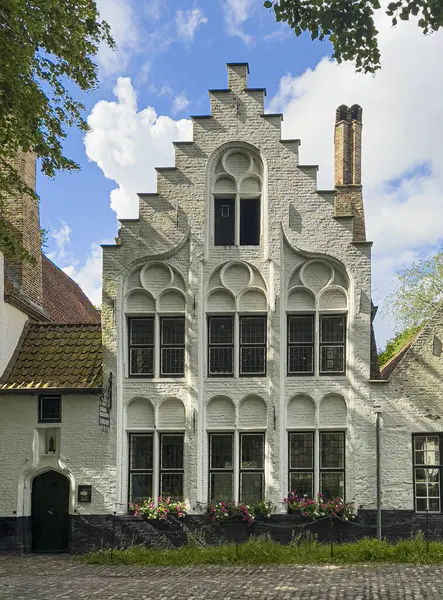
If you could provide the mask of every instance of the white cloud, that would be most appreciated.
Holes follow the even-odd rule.
[[[84,140],[87,154],[90,160],[95,161],[107,178],[116,182],[119,186],[111,192],[111,207],[119,218],[136,218],[138,214],[137,192],[151,192],[156,190],[156,173],[153,167],[173,165],[174,159],[173,141],[190,140],[192,135],[192,126],[189,120],[174,120],[167,116],[158,116],[154,108],[149,106],[138,111],[136,94],[129,78],[119,78],[114,89],[117,101],[101,101],[96,104],[88,118],[88,122],[91,127]]]
[[[298,77],[286,76],[282,78],[278,94],[270,101],[269,111],[284,111],[283,136],[302,138],[301,164],[320,164],[318,188],[327,189],[333,187],[333,138],[335,109],[341,104],[360,104],[363,108],[363,179],[368,238],[374,241],[373,283],[375,300],[381,301],[389,291],[394,272],[420,255],[432,252],[443,238],[443,211],[441,207],[443,192],[443,106],[443,72],[439,64],[443,51],[443,36],[438,33],[427,37],[419,31],[415,22],[402,22],[393,29],[387,17],[382,16],[378,24],[383,69],[375,76],[356,74],[351,64],[339,65],[325,58],[312,70],[308,70]],[[383,342],[393,329],[393,320],[376,319],[378,342]]]
[[[120,72],[124,70],[132,54],[136,51],[139,41],[139,33],[136,18],[133,9],[132,0],[97,0],[97,6],[101,18],[105,20],[111,27],[111,33],[117,46],[114,51],[104,44],[100,46],[96,59],[103,74],[108,76]]]
[[[223,3],[224,7],[225,19],[228,34],[234,36],[238,36],[247,44],[252,41],[252,37],[243,31],[243,24],[250,18],[253,11],[253,7],[256,3],[252,0],[224,0]]]
[[[102,251],[99,243],[92,244],[89,253],[83,262],[77,259],[71,247],[71,242],[70,235],[72,231],[70,226],[66,222],[62,221],[59,229],[52,230],[49,235],[54,241],[55,249],[47,255],[53,262],[75,281],[76,281],[95,306],[101,305]],[[109,243],[109,241],[104,241],[101,243]]]
[[[175,97],[173,102],[171,111],[173,115],[177,115],[188,107],[190,103],[190,102],[183,91],[182,93]]]
[[[145,2],[143,8],[146,16],[156,21],[160,20],[162,6],[165,4],[165,0],[149,0]]]
[[[72,230],[66,222],[62,221],[59,229],[50,231],[50,236],[54,239],[57,249],[57,253],[63,253],[66,247],[70,242],[70,235]]]
[[[193,40],[195,33],[199,26],[208,22],[208,20],[200,8],[194,8],[186,11],[180,10],[177,11],[176,16],[177,36],[186,40]]]
[[[101,305],[102,287],[102,250],[98,242],[91,245],[90,251],[83,265],[77,261],[66,265],[61,269],[79,284],[82,289],[96,307]]]

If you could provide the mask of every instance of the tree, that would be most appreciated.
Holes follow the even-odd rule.
[[[382,10],[380,0],[265,0],[264,6],[274,11],[276,20],[287,23],[297,36],[306,31],[311,32],[311,38],[322,40],[326,38],[332,43],[334,51],[332,56],[339,64],[343,61],[355,61],[356,72],[373,73],[381,67],[377,37],[378,33],[374,21],[375,11]],[[443,26],[443,2],[439,0],[398,0],[387,4],[386,13],[391,18],[394,27],[401,20],[408,20],[410,15],[418,16],[418,27],[426,34],[436,31]]]
[[[419,326],[415,326],[406,329],[400,333],[396,334],[394,338],[390,339],[387,343],[385,349],[379,353],[378,357],[379,361],[379,366],[382,367],[405,346],[418,332],[422,328]]]
[[[21,179],[14,166],[14,161],[20,151],[33,151],[41,160],[42,172],[52,178],[58,170],[78,171],[79,165],[64,155],[62,144],[66,136],[66,127],[76,126],[82,131],[87,131],[87,122],[82,118],[83,105],[72,97],[67,85],[74,83],[81,91],[90,91],[98,85],[97,68],[92,59],[97,53],[100,44],[106,44],[113,48],[114,44],[108,24],[101,20],[95,0],[1,0],[0,5],[0,247],[7,255],[18,257],[21,253],[20,246],[2,217],[2,197],[24,193],[35,194]]]
[[[385,309],[393,315],[400,327],[407,328],[421,325],[431,317],[439,304],[443,299],[443,250],[431,257],[419,260],[404,268],[396,274],[398,285],[396,290],[385,299]]]

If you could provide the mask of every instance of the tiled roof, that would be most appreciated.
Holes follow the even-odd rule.
[[[381,377],[378,360],[378,356],[376,343],[374,330],[373,323],[371,323],[371,334],[370,357],[370,380],[379,380]]]
[[[380,378],[384,380],[390,379],[389,378],[400,363],[411,346],[421,332],[421,330],[409,340],[405,344],[382,368],[380,372]]]
[[[69,276],[60,269],[49,259],[44,255],[42,255],[43,297],[43,307],[49,315],[52,321],[56,323],[71,324],[85,323],[100,324],[100,313],[93,305],[77,283],[72,280]]]
[[[43,324],[29,323],[25,328],[15,352],[0,382],[0,390],[4,392],[15,390],[31,390],[94,389],[102,387],[102,348],[101,327],[97,325],[82,324],[78,325],[60,325],[49,323]]]

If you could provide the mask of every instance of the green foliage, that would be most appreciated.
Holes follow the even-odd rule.
[[[51,177],[59,170],[76,170],[80,167],[72,160],[64,156],[62,145],[67,127],[76,126],[82,131],[87,131],[87,124],[81,115],[85,107],[73,98],[67,87],[70,82],[85,92],[97,87],[97,67],[91,60],[97,53],[99,45],[103,43],[114,47],[108,24],[100,20],[95,0],[47,0],[36,2],[29,0],[1,0],[0,9],[0,197],[24,193],[35,194],[19,177],[14,162],[20,150],[27,151],[32,150],[41,160],[42,172]],[[13,252],[10,242],[1,234],[0,247]]]
[[[86,564],[118,564],[156,566],[169,566],[231,564],[265,565],[276,564],[322,564],[326,563],[341,564],[392,563],[421,564],[443,564],[443,542],[429,542],[429,553],[426,552],[426,544],[423,537],[420,533],[415,538],[398,542],[394,544],[367,538],[351,543],[335,544],[332,558],[329,544],[322,544],[311,536],[306,539],[298,538],[294,544],[284,545],[274,542],[267,536],[251,537],[249,541],[236,547],[236,543],[216,546],[198,546],[194,538],[189,544],[173,550],[135,546],[125,550],[103,550],[85,555],[78,559]]]
[[[394,356],[420,331],[421,327],[419,326],[415,326],[406,329],[400,333],[396,334],[396,336],[388,341],[384,350],[380,352],[378,358],[379,362],[379,366],[382,367]]]
[[[9,259],[27,260],[32,263],[35,263],[35,259],[25,250],[16,234],[7,221],[0,216],[0,251]]]
[[[42,250],[48,247],[49,241],[49,230],[46,228],[40,228],[41,240],[41,246]]]
[[[419,260],[408,267],[403,269],[396,274],[399,288],[385,299],[384,310],[391,313],[395,318],[400,329],[407,329],[421,325],[431,317],[439,304],[443,299],[443,250],[431,257]]]
[[[298,37],[304,31],[310,32],[312,39],[322,40],[326,38],[333,44],[334,52],[332,56],[339,64],[343,61],[354,61],[357,72],[373,73],[381,68],[380,55],[377,38],[378,33],[374,21],[374,12],[382,9],[380,0],[265,0],[264,7],[273,10],[277,22],[286,22]],[[426,34],[436,31],[443,26],[443,3],[439,0],[399,0],[389,4],[385,13],[392,18],[392,25],[396,26],[399,20],[409,20],[409,15],[420,16],[418,27]]]

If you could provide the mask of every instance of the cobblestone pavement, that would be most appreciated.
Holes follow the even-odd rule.
[[[234,600],[239,599],[322,600],[401,600],[443,599],[443,568],[426,566],[358,566],[352,567],[326,566],[230,567],[215,566],[172,568],[80,565],[73,557],[26,556],[22,557],[0,557],[0,600],[62,600],[67,599],[136,600]]]

